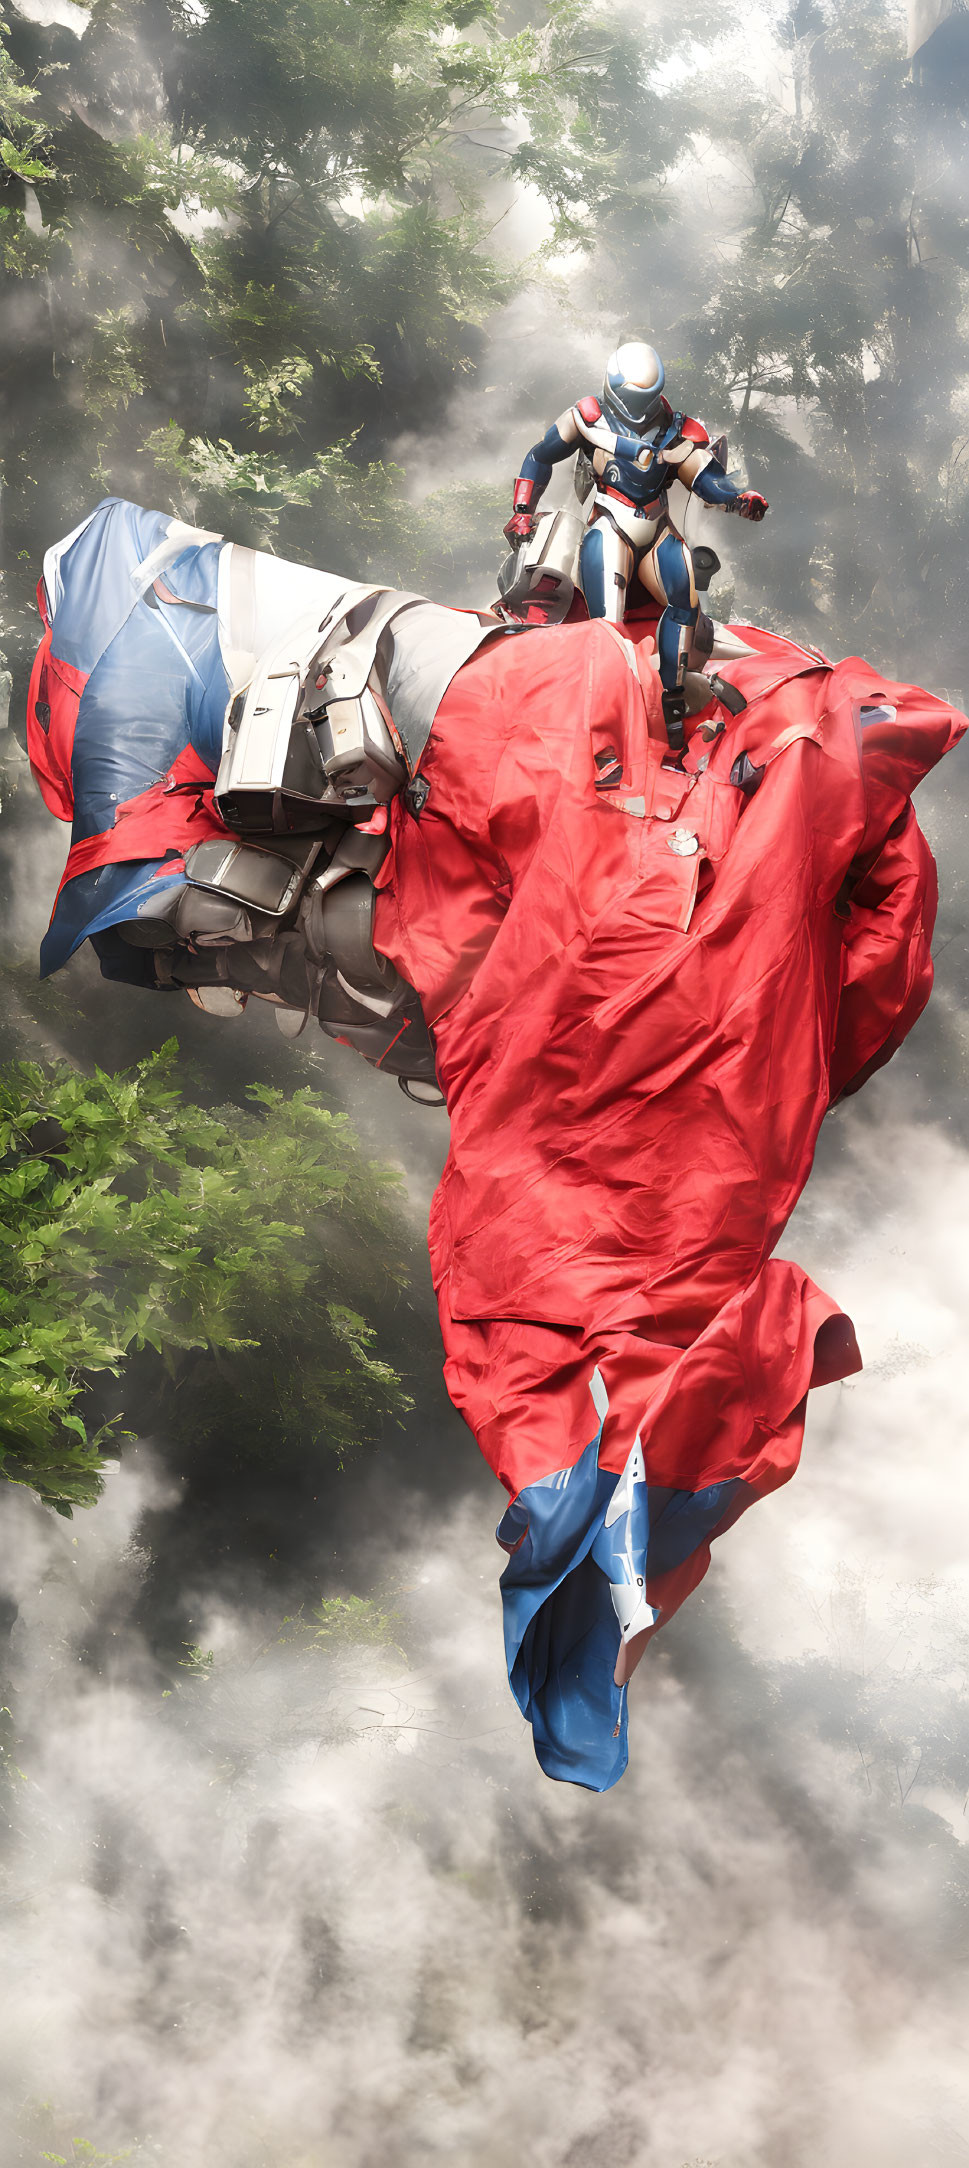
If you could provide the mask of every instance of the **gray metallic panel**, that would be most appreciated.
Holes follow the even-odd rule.
[[[411,606],[393,626],[386,674],[387,702],[403,745],[411,774],[416,770],[427,743],[436,711],[458,670],[489,637],[503,630],[495,621],[472,612],[460,612],[425,600]]]

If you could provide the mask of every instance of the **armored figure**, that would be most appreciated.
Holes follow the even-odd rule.
[[[526,455],[514,489],[513,513],[503,532],[512,544],[526,544],[533,533],[536,507],[550,479],[552,465],[576,453],[590,462],[594,489],[589,520],[579,550],[579,579],[590,615],[621,624],[630,586],[636,574],[649,595],[663,607],[657,637],[664,714],[671,745],[682,745],[686,705],[683,681],[699,610],[695,556],[672,522],[667,496],[673,482],[680,482],[702,502],[759,522],[768,510],[767,500],[755,490],[739,491],[730,480],[702,424],[673,410],[664,395],[665,371],[659,356],[647,343],[625,343],[608,360],[601,397],[585,396],[562,414]]]

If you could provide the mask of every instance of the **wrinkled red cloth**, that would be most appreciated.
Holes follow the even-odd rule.
[[[721,668],[749,703],[736,719],[714,704],[693,722],[683,772],[670,765],[649,627],[577,623],[492,643],[462,668],[440,708],[421,768],[430,792],[418,818],[396,802],[392,852],[381,875],[374,940],[419,991],[435,1036],[452,1131],[448,1161],[431,1209],[430,1246],[452,1396],[511,1496],[577,1461],[590,1442],[589,1374],[596,1364],[609,1396],[598,1465],[619,1473],[640,1436],[649,1486],[694,1493],[732,1477],[744,1483],[722,1525],[797,1466],[807,1388],[860,1367],[851,1324],[796,1266],[771,1255],[810,1170],[819,1125],[832,1099],[855,1089],[900,1043],[929,996],[936,874],[908,794],[967,726],[946,704],[852,659],[839,664],[749,627],[732,628],[758,652]],[[706,1568],[708,1541],[647,1589],[662,1625]],[[734,779],[746,754],[748,790]]]

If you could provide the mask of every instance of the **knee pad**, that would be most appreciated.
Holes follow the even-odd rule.
[[[692,613],[689,618],[679,618],[679,622],[695,622],[699,604],[693,600],[692,560],[686,547],[679,537],[667,533],[659,543],[656,553],[657,567],[667,599],[667,607],[678,611],[685,610]]]

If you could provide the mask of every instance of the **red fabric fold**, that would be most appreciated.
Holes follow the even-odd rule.
[[[192,746],[185,746],[162,781],[118,806],[112,829],[78,841],[71,847],[58,890],[58,897],[66,884],[93,867],[116,863],[150,860],[164,851],[183,851],[206,839],[226,836],[228,832],[214,808],[212,772]]]
[[[418,821],[398,802],[376,915],[376,944],[418,988],[434,1030],[452,1125],[449,1159],[431,1211],[430,1244],[452,1395],[509,1492],[576,1460],[589,1443],[589,1371],[599,1364],[611,1403],[599,1460],[618,1471],[640,1433],[649,1484],[696,1490],[733,1475],[756,1497],[794,1472],[808,1388],[860,1366],[850,1322],[797,1268],[771,1255],[810,1170],[819,1125],[832,1098],[856,1085],[899,1044],[929,994],[935,869],[909,803],[909,790],[966,728],[965,719],[918,689],[892,684],[856,658],[840,665],[768,634],[750,633],[756,654],[723,668],[749,701],[737,719],[713,706],[694,722],[683,773],[667,765],[650,627],[573,624],[490,645],[460,671],[441,706],[421,769],[430,791]],[[742,752],[762,778],[748,797],[730,776]],[[617,788],[596,789],[606,751]]]
[[[51,651],[51,632],[48,626],[35,656],[29,684],[27,707],[27,748],[32,771],[48,809],[59,819],[70,822],[73,815],[73,789],[71,777],[71,758],[79,702],[88,679],[84,673],[55,657]]]

